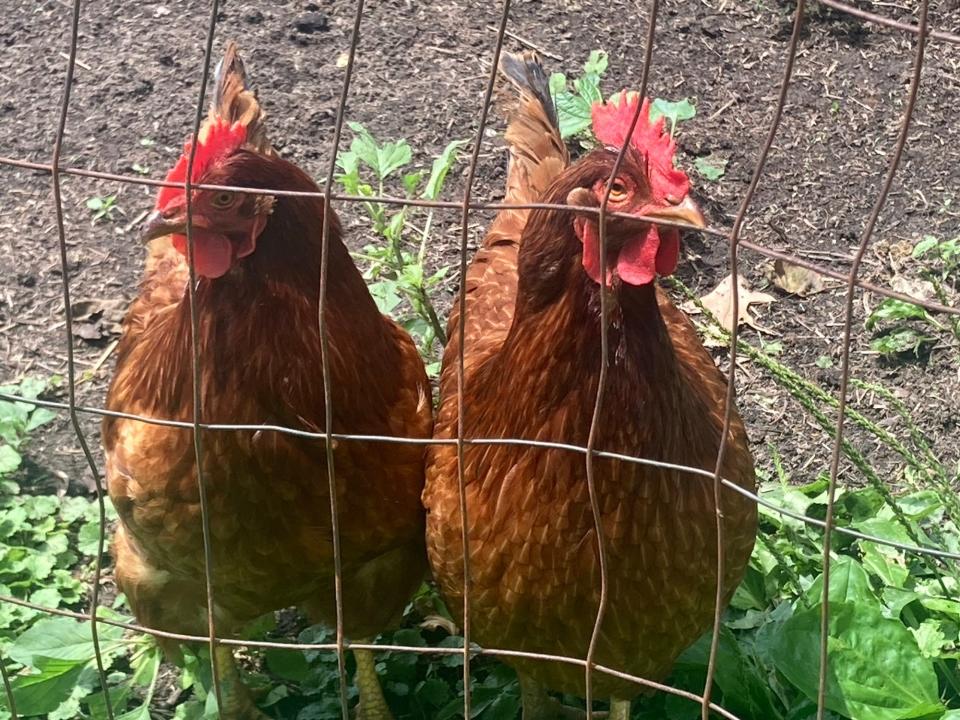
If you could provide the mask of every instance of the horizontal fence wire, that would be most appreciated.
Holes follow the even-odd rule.
[[[960,560],[960,554],[937,548],[902,543],[837,525],[834,516],[848,390],[853,298],[857,288],[918,305],[932,312],[960,315],[960,309],[917,298],[859,279],[859,267],[899,167],[918,91],[926,41],[960,44],[960,35],[927,27],[928,0],[921,0],[918,24],[901,22],[834,0],[816,0],[819,4],[855,18],[917,36],[912,80],[887,174],[848,269],[845,273],[739,237],[783,112],[805,8],[804,0],[796,1],[793,33],[786,54],[783,80],[765,144],[760,151],[750,184],[731,229],[708,227],[697,231],[729,241],[730,269],[736,278],[739,247],[800,266],[845,283],[846,293],[840,385],[825,519],[814,518],[778,505],[721,477],[721,467],[734,405],[736,371],[737,327],[732,328],[724,430],[714,471],[596,449],[595,438],[602,406],[606,362],[602,367],[588,446],[519,438],[473,438],[464,433],[464,330],[467,309],[461,292],[460,304],[457,437],[446,440],[332,432],[332,403],[324,309],[327,283],[326,270],[330,201],[359,202],[456,210],[461,212],[460,271],[465,275],[469,213],[523,208],[547,208],[598,214],[602,264],[607,219],[618,218],[639,222],[644,218],[607,211],[610,183],[599,209],[537,203],[474,202],[472,190],[499,58],[509,20],[510,0],[504,2],[462,201],[432,201],[386,196],[360,196],[332,192],[336,156],[342,129],[363,11],[363,0],[357,1],[348,60],[335,124],[333,146],[323,192],[296,192],[273,189],[192,184],[190,170],[182,184],[60,165],[78,37],[81,0],[73,0],[70,45],[58,127],[50,164],[0,156],[0,165],[46,173],[51,176],[60,250],[66,327],[68,403],[0,393],[0,400],[67,412],[97,486],[100,518],[99,546],[87,613],[49,607],[0,593],[1,602],[90,623],[100,684],[106,694],[108,685],[96,628],[102,624],[169,640],[208,643],[213,654],[218,646],[269,649],[333,651],[337,654],[341,705],[344,720],[348,718],[344,650],[356,649],[464,656],[464,716],[470,717],[470,659],[475,656],[543,660],[570,664],[584,668],[589,709],[594,671],[700,703],[704,720],[710,710],[729,720],[740,718],[711,701],[722,605],[723,531],[720,487],[727,488],[780,515],[824,530],[823,591],[827,595],[831,560],[830,539],[833,532],[941,560]],[[60,185],[62,175],[108,180],[135,185],[183,188],[189,216],[192,189],[223,189],[244,193],[323,198],[325,207],[318,318],[322,346],[326,415],[325,430],[316,432],[275,425],[203,423],[199,394],[201,362],[193,281],[190,285],[194,407],[193,421],[177,421],[78,405],[73,356],[67,250]],[[583,453],[601,562],[601,599],[587,656],[580,658],[480,647],[469,640],[470,575],[463,451],[469,445],[504,445]],[[204,498],[199,431],[276,433],[323,441],[326,446],[334,549],[337,626],[335,643],[307,643],[242,640],[216,636],[209,524]],[[343,634],[340,555],[333,452],[339,442],[379,442],[456,446],[464,554],[464,646],[444,648],[350,642]],[[705,687],[700,695],[594,663],[593,656],[605,606],[606,575],[600,518],[593,480],[593,461],[596,457],[640,464],[713,481],[717,523],[717,587],[712,638]],[[106,517],[101,476],[78,423],[80,414],[128,419],[193,431],[203,520],[208,626],[208,636],[179,634],[104,617],[98,613],[101,563],[106,535]],[[212,0],[194,129],[195,137],[203,114],[205,88],[210,69],[218,3]],[[819,660],[821,673],[817,709],[819,720],[825,713],[828,605],[823,603]],[[646,86],[656,33],[657,0],[651,0],[641,88]],[[16,718],[15,700],[7,670],[0,656],[0,670],[10,712]],[[602,322],[600,350],[607,358],[607,327]],[[222,708],[218,670],[214,662],[214,689]],[[193,257],[193,241],[188,229],[188,256]],[[106,702],[106,715],[113,720],[112,703]],[[657,219],[658,224],[686,227]],[[736,313],[737,293],[730,296]],[[618,166],[625,150],[620,148]]]
[[[464,206],[461,202],[398,197],[379,195],[366,196],[332,192],[330,199],[348,203],[377,203],[387,205],[459,210]],[[849,275],[795,255],[740,238],[738,245],[771,259],[785,261],[838,281],[847,282]],[[857,277],[855,286],[881,296],[914,304],[931,312],[949,315],[960,315],[960,308],[948,306],[929,299],[915,297]],[[539,209],[575,211],[581,214],[599,215],[599,208],[576,206],[554,203],[471,202],[468,207],[475,212],[490,212],[508,209]],[[59,173],[127,183],[160,187],[185,188],[184,183],[170,182],[77,168],[62,168]],[[197,183],[192,185],[193,189],[211,189],[260,195],[325,198],[324,193]],[[694,228],[681,222],[657,218],[657,223],[664,226],[690,230],[728,240],[731,230],[714,227]],[[49,172],[52,168],[47,164],[0,156],[0,165]],[[606,217],[642,222],[645,216],[609,211]]]

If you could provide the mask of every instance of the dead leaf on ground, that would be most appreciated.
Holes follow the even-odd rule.
[[[824,283],[821,275],[807,268],[777,259],[767,275],[773,284],[786,292],[803,297],[824,291]]]
[[[908,295],[918,300],[925,301],[929,300],[935,296],[935,289],[932,283],[923,279],[913,279],[897,274],[891,279],[890,286],[892,290]]]
[[[718,285],[715,289],[701,298],[702,305],[712,313],[728,332],[733,332],[733,315],[731,285],[732,275],[728,275]],[[759,332],[774,335],[774,332],[757,324],[755,318],[747,311],[750,305],[763,303],[767,304],[775,302],[775,298],[767,293],[753,291],[747,285],[742,275],[738,275],[737,281],[738,289],[738,313],[737,324],[750,326]],[[687,302],[683,305],[683,309],[690,314],[697,314],[701,312],[695,304]],[[708,336],[703,343],[708,347],[716,347],[726,344],[718,340],[713,340]]]
[[[73,334],[83,339],[93,341],[105,339],[114,336],[119,336],[121,332],[121,326],[127,307],[126,301],[118,299],[88,299],[78,301],[72,304],[71,313],[73,320]]]

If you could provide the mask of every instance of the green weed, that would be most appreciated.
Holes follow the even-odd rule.
[[[445,331],[429,294],[442,283],[449,269],[446,265],[429,275],[425,269],[425,255],[431,235],[434,212],[433,207],[422,212],[416,207],[406,206],[396,209],[371,200],[362,204],[376,234],[384,244],[369,244],[353,255],[365,264],[364,276],[380,311],[397,319],[413,336],[426,360],[429,374],[434,377],[439,371],[439,355],[446,340]],[[454,140],[434,159],[430,168],[401,173],[412,161],[412,150],[405,140],[379,142],[360,123],[350,122],[349,126],[355,135],[350,148],[338,155],[337,164],[341,171],[336,179],[347,193],[366,197],[383,196],[386,190],[401,187],[403,197],[435,200],[440,197],[449,172],[457,160],[459,151],[468,141]]]

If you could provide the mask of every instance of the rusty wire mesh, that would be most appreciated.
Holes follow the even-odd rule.
[[[558,442],[464,436],[464,357],[465,295],[460,294],[459,353],[457,360],[458,430],[456,439],[426,439],[332,432],[332,406],[325,313],[330,202],[367,202],[460,210],[460,278],[467,272],[468,221],[472,211],[517,208],[573,209],[568,205],[473,202],[472,191],[504,40],[509,35],[510,0],[503,1],[466,178],[461,202],[380,196],[359,196],[333,192],[336,161],[364,10],[364,0],[357,0],[323,192],[313,193],[264,188],[214,186],[190,183],[195,144],[191,149],[185,183],[175,183],[59,165],[76,59],[81,0],[72,0],[71,33],[56,137],[49,164],[0,155],[0,164],[50,173],[63,282],[68,401],[64,403],[0,393],[0,399],[67,412],[98,491],[100,523],[99,545],[90,591],[90,606],[87,613],[47,607],[14,596],[0,595],[0,600],[54,615],[90,621],[100,683],[106,693],[107,680],[98,642],[99,623],[171,640],[239,647],[329,651],[337,653],[343,719],[348,717],[344,652],[348,647],[438,655],[461,654],[463,659],[464,717],[471,717],[470,660],[475,655],[548,660],[583,667],[585,674],[587,708],[592,704],[591,674],[599,672],[701,703],[704,720],[710,711],[730,720],[741,719],[710,700],[716,666],[722,605],[723,549],[723,511],[720,490],[726,487],[780,514],[823,529],[823,596],[828,596],[833,532],[935,558],[960,560],[960,554],[939,548],[906,544],[835,525],[834,511],[850,372],[850,354],[854,296],[858,287],[884,297],[906,301],[936,313],[960,315],[960,309],[879,286],[858,277],[859,268],[895,178],[906,143],[919,89],[926,45],[929,40],[960,45],[960,35],[928,28],[928,0],[920,0],[917,25],[901,22],[834,0],[813,1],[863,21],[901,31],[916,37],[913,67],[896,143],[889,157],[887,171],[861,235],[856,254],[846,273],[740,238],[741,229],[757,190],[786,105],[804,19],[805,0],[797,0],[780,88],[764,143],[758,150],[752,176],[730,230],[708,227],[699,231],[728,240],[732,286],[736,286],[739,247],[772,259],[783,260],[846,283],[838,406],[830,466],[826,518],[812,518],[768,501],[720,476],[731,420],[736,381],[737,325],[733,324],[729,347],[730,357],[722,439],[714,471],[599,450],[594,447],[605,387],[606,363],[601,363],[601,374],[587,447]],[[191,189],[224,189],[239,193],[318,197],[324,200],[318,322],[320,327],[327,428],[318,433],[284,426],[206,423],[201,416],[198,323],[194,294],[193,240],[188,229],[194,417],[191,422],[128,414],[77,404],[67,247],[59,180],[65,174],[143,185],[184,188],[189,218]],[[464,551],[464,615],[462,648],[349,643],[344,639],[338,520],[333,445],[339,441],[456,445],[463,545],[468,549],[467,508],[463,470],[463,450],[466,445],[510,445],[562,450],[583,455],[601,567],[601,597],[588,652],[584,659],[477,646],[471,642],[469,550]],[[326,443],[335,568],[336,642],[306,643],[242,640],[219,637],[216,631],[209,522],[201,460],[201,430],[235,432],[275,431]],[[700,695],[594,663],[593,655],[607,602],[605,552],[592,467],[596,457],[680,471],[712,480],[717,521],[717,589],[707,679]],[[193,432],[203,526],[208,635],[202,636],[180,634],[97,616],[106,527],[102,476],[79,425],[79,414],[132,419],[147,423],[188,429]],[[195,137],[204,114],[206,85],[210,73],[219,2],[212,0],[207,24],[202,78],[193,124]],[[658,0],[651,0],[637,12],[647,31],[639,93],[644,96],[654,54]],[[829,603],[822,603],[817,718],[822,720],[825,710]],[[625,155],[626,143],[619,153],[600,209],[575,208],[599,214],[601,264],[605,263],[606,219],[625,215],[607,210],[611,184]],[[8,673],[0,660],[0,675],[12,717],[18,718]],[[601,357],[607,357],[607,325],[601,322]],[[738,295],[731,293],[732,315],[737,316]],[[220,688],[214,663],[214,691],[220,701]],[[106,702],[104,711],[113,720],[112,703]],[[641,111],[638,105],[631,127],[637,123]]]

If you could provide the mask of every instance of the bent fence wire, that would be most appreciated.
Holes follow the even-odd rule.
[[[716,664],[723,593],[717,588],[712,638],[705,686],[700,695],[595,664],[593,657],[606,603],[606,562],[592,468],[595,458],[607,458],[685,472],[712,480],[716,505],[717,579],[723,577],[721,486],[733,490],[776,512],[824,530],[823,593],[828,594],[831,538],[834,532],[931,557],[960,560],[960,554],[938,548],[903,544],[834,524],[834,507],[848,388],[853,301],[857,288],[913,303],[933,312],[960,315],[959,309],[915,297],[859,279],[858,270],[895,177],[904,150],[918,92],[926,44],[930,40],[960,45],[960,35],[927,28],[928,0],[921,0],[917,25],[900,22],[833,0],[814,1],[853,17],[916,36],[912,73],[895,146],[889,156],[887,172],[861,235],[856,254],[846,274],[741,238],[741,227],[755,195],[786,104],[804,18],[805,0],[797,0],[779,93],[764,143],[758,150],[752,178],[730,229],[709,227],[701,231],[728,240],[730,269],[735,288],[738,250],[741,246],[769,258],[785,260],[846,283],[840,381],[825,519],[809,517],[777,505],[722,478],[720,472],[732,412],[736,374],[737,328],[732,329],[723,439],[714,472],[595,449],[594,444],[605,391],[605,363],[602,368],[587,447],[541,441],[464,437],[464,340],[465,301],[460,295],[460,353],[457,361],[459,428],[455,439],[439,440],[332,433],[328,342],[324,317],[327,283],[328,212],[324,216],[318,321],[321,335],[327,430],[312,432],[277,426],[203,423],[199,392],[198,326],[191,281],[190,293],[193,351],[194,416],[192,423],[119,413],[77,404],[66,236],[60,192],[60,176],[69,174],[143,185],[184,187],[189,207],[190,189],[210,186],[191,185],[189,169],[183,185],[60,165],[77,47],[81,0],[73,0],[70,42],[56,137],[49,165],[0,155],[0,164],[48,172],[51,177],[63,283],[68,403],[0,394],[2,400],[22,402],[67,412],[98,490],[100,522],[99,546],[91,585],[88,613],[46,607],[13,596],[0,595],[0,601],[90,622],[100,682],[106,692],[106,676],[98,642],[99,623],[173,640],[208,643],[212,651],[217,645],[299,650],[325,650],[337,653],[343,719],[348,720],[344,650],[349,647],[431,654],[463,655],[464,717],[470,717],[470,658],[475,655],[551,660],[584,668],[588,708],[592,699],[592,674],[603,673],[700,703],[704,720],[710,711],[731,720],[740,718],[709,700]],[[511,445],[557,449],[583,454],[601,567],[601,597],[587,657],[579,658],[479,647],[470,641],[470,591],[469,552],[464,552],[464,616],[462,648],[448,648],[348,643],[344,640],[338,521],[332,448],[336,441],[374,441],[398,443],[456,445],[461,517],[465,529],[467,509],[463,472],[463,453],[465,445]],[[211,582],[210,537],[203,476],[197,463],[203,528],[208,616],[208,636],[181,635],[97,616],[106,528],[102,476],[79,425],[79,414],[120,417],[192,430],[198,461],[203,452],[199,430],[242,432],[269,430],[325,441],[327,452],[335,568],[336,642],[312,644],[236,640],[217,636],[213,609],[216,590]],[[364,0],[357,2],[323,193],[308,193],[231,187],[235,192],[322,197],[327,210],[331,200],[460,209],[460,274],[466,272],[468,227],[471,212],[503,209],[506,204],[472,202],[472,190],[504,39],[509,33],[510,0],[503,1],[461,202],[347,195],[332,192],[335,166],[364,10]],[[203,116],[219,3],[211,1],[200,90],[193,125],[195,135]],[[639,19],[648,27],[639,91],[644,95],[654,53],[658,0],[651,0]],[[824,718],[827,669],[828,603],[823,603],[819,656],[820,670],[817,718]],[[607,211],[610,183],[599,209],[601,261],[605,262],[606,220],[619,214]],[[18,717],[6,667],[0,661],[0,671],[11,716]],[[601,351],[606,358],[607,326],[601,324]],[[570,208],[532,202],[524,207]],[[738,297],[734,291],[730,298],[736,318]],[[188,236],[188,258],[193,256],[193,238]],[[626,151],[621,148],[611,180]],[[113,720],[113,707],[105,702],[106,714]],[[219,682],[215,675],[214,687],[219,701]],[[461,538],[467,548],[466,529]]]

